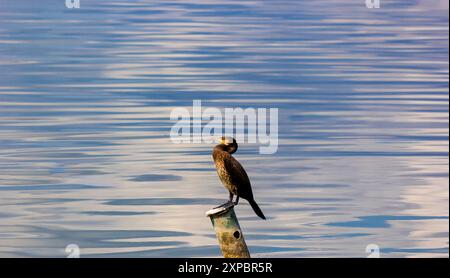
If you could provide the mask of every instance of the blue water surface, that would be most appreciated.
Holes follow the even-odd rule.
[[[172,124],[170,113],[176,107],[191,108],[193,99],[201,100],[204,107],[279,108],[279,148],[274,155],[260,155],[258,144],[241,144],[235,156],[245,167],[252,181],[255,196],[268,219],[262,222],[244,201],[235,209],[253,257],[366,257],[366,245],[378,244],[382,257],[448,257],[449,235],[449,170],[448,157],[449,121],[448,0],[382,0],[380,9],[367,9],[364,0],[303,1],[295,0],[272,1],[226,0],[168,1],[81,0],[80,9],[67,9],[64,0],[23,1],[0,0],[0,257],[19,256],[66,257],[65,247],[71,243],[79,245],[82,257],[221,257],[215,235],[205,211],[223,202],[228,195],[216,175],[210,154],[213,144],[173,144],[169,135]]]

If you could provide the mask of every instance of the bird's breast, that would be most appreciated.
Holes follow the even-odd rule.
[[[223,159],[220,159],[218,156],[215,160],[215,165],[217,173],[221,181],[226,188],[231,192],[235,194],[237,190],[235,185],[233,184],[231,175],[230,174],[226,169],[225,166]]]

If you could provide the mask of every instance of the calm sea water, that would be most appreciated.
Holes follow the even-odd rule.
[[[81,9],[67,9],[63,0],[31,1],[0,0],[0,256],[66,256],[65,247],[72,242],[80,247],[82,257],[179,257],[220,256],[213,230],[204,212],[227,199],[227,193],[217,178],[210,155],[212,144],[173,144],[170,139],[170,112],[177,107],[191,107],[193,98],[202,100],[204,107],[275,107],[279,109],[279,149],[275,155],[259,155],[257,144],[242,144],[236,156],[247,170],[252,181],[255,195],[269,221],[258,219],[244,200],[236,209],[253,257],[366,257],[366,245],[377,244],[383,257],[449,257],[449,167],[448,152],[449,124],[448,1],[381,1],[381,9],[366,9],[364,0],[304,1],[211,1],[95,1],[81,0]]]

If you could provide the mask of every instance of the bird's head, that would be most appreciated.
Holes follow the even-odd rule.
[[[219,144],[218,146],[222,147],[223,149],[224,150],[231,154],[237,151],[238,147],[238,145],[235,139],[231,137],[227,137],[223,136],[219,138],[218,137],[217,141]]]

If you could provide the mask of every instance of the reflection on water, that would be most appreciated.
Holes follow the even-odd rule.
[[[365,8],[364,1],[208,1],[82,1],[81,9],[68,10],[61,0],[31,1],[0,0],[0,256],[65,256],[64,247],[73,242],[81,247],[81,256],[173,257],[220,256],[211,225],[203,212],[227,199],[227,193],[219,183],[210,156],[211,144],[173,145],[168,136],[171,128],[170,111],[175,107],[191,107],[193,99],[201,99],[204,107],[279,107],[279,147],[276,155],[260,156],[257,145],[243,144],[236,156],[245,166],[252,180],[256,197],[269,221],[260,221],[244,201],[237,209],[253,257],[366,256],[365,247],[373,243],[381,247],[381,256],[404,257],[448,257],[448,211],[449,205],[448,158],[448,1],[386,1],[379,10]]]

